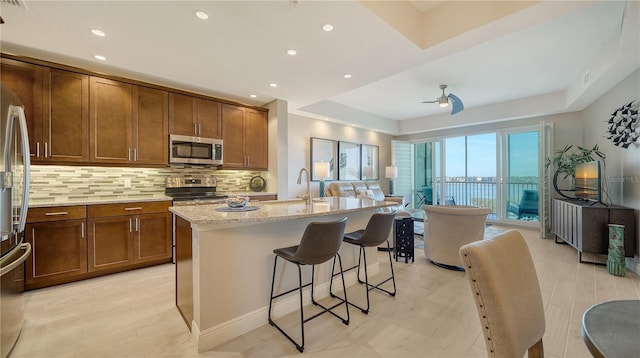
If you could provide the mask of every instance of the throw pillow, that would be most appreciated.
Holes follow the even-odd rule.
[[[372,190],[368,190],[360,189],[362,190],[358,190],[358,196],[356,196],[360,199],[364,199],[375,200],[374,194]]]

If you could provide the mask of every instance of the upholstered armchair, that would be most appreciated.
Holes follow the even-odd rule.
[[[424,240],[424,251],[426,258],[436,265],[445,268],[455,270],[463,270],[459,257],[459,251],[460,247],[468,243],[476,241],[483,240],[484,236],[486,218],[492,209],[467,206],[459,206],[455,205],[449,206],[429,205],[425,205]]]

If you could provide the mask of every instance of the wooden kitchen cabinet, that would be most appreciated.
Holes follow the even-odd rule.
[[[133,160],[135,164],[163,165],[167,165],[168,161],[168,92],[160,90],[138,86],[133,86],[133,106],[132,131],[133,139],[131,146],[134,151]]]
[[[88,116],[89,84],[87,75],[31,64],[3,58],[2,63],[2,82],[14,91],[23,102],[30,141],[31,161],[36,164],[47,162],[68,163],[87,162],[89,153],[88,134],[89,127]]]
[[[86,211],[85,206],[66,206],[62,207],[37,208],[29,209],[25,231],[26,241],[30,243],[33,251],[26,263],[25,289],[33,289],[73,281],[82,277],[87,271],[87,259],[85,221]]]
[[[121,204],[112,204],[92,205],[88,207],[88,225],[89,229],[88,240],[88,272],[125,268],[139,263],[158,262],[168,262],[171,258],[171,214],[167,211],[172,202],[141,202]]]
[[[268,170],[267,113],[244,107],[224,104],[222,110],[223,136],[224,141],[223,152],[224,169],[245,169]]]
[[[90,162],[96,163],[137,164],[164,165],[168,164],[168,111],[167,106],[169,94],[165,91],[138,86],[122,82],[96,77],[91,77],[91,98],[90,107],[91,111]]]
[[[132,134],[132,106],[131,102],[132,96],[132,85],[125,83],[97,77],[90,77],[90,84],[91,97],[90,106],[90,161],[97,163],[130,163],[132,156],[131,150]]]
[[[169,93],[169,112],[170,134],[174,134],[210,138],[222,138],[221,109],[221,104],[218,102],[181,94],[173,93]]]
[[[0,64],[0,79],[3,85],[9,87],[22,102],[24,106],[30,142],[29,142],[32,162],[36,160],[36,143],[42,140],[43,113],[44,113],[43,103],[44,99],[43,94],[43,79],[44,67],[32,64],[26,63],[4,58],[2,58]]]

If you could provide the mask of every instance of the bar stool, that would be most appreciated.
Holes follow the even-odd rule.
[[[305,343],[304,332],[304,324],[309,321],[327,312],[340,319],[345,325],[349,324],[349,313],[344,276],[342,276],[344,299],[340,298],[340,302],[330,307],[326,307],[315,301],[314,296],[314,287],[315,265],[326,262],[333,258],[333,266],[337,256],[342,274],[342,262],[339,252],[343,239],[347,219],[346,217],[340,220],[331,222],[310,222],[306,228],[299,245],[274,250],[275,257],[269,305],[268,322],[283,334],[295,345],[299,352],[303,352]],[[273,300],[299,289],[300,309],[300,321],[302,341],[300,345],[274,322],[271,316]],[[299,286],[274,296],[275,275],[278,257],[297,265],[298,270]],[[303,299],[302,288],[311,285],[311,300],[314,305],[321,307],[323,311],[305,319],[303,311]],[[311,282],[303,285],[301,269],[301,265],[312,265]],[[344,304],[346,309],[346,320],[330,310]],[[333,282],[334,272],[334,267],[329,280]]]
[[[369,291],[377,289],[386,293],[391,296],[395,296],[396,292],[395,276],[394,276],[390,245],[389,246],[388,237],[391,231],[396,213],[395,211],[386,213],[376,213],[372,215],[367,225],[365,230],[360,230],[345,234],[343,240],[344,242],[355,245],[360,247],[359,253],[358,264],[344,271],[348,271],[357,268],[357,273],[358,283],[365,284],[366,290],[366,299],[367,303],[366,308],[361,307],[351,302],[346,303],[360,309],[363,313],[368,314],[370,306]],[[366,253],[365,247],[375,247],[380,245],[386,241],[388,250],[386,250],[389,256],[391,276],[374,285],[369,283],[368,279]],[[379,287],[390,280],[393,282],[393,291],[389,291]],[[365,279],[364,283],[360,278],[360,270],[363,258],[364,264]],[[341,298],[334,295],[332,289],[330,282],[330,295],[335,298],[341,300]],[[338,275],[333,273],[332,268],[332,277]]]

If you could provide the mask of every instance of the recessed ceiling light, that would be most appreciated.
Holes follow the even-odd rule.
[[[322,26],[322,30],[326,32],[328,32],[332,31],[334,27],[332,26],[334,25],[329,24],[325,24]]]
[[[195,14],[199,19],[203,20],[207,20],[209,17],[209,16],[206,12],[202,11],[196,11]]]
[[[94,55],[94,58],[98,60],[105,61],[106,59],[106,57],[101,55]]]
[[[270,83],[269,85],[272,87],[277,87],[278,86],[277,83]]]
[[[345,74],[342,76],[346,79],[348,79],[352,77],[352,75],[350,74]]]
[[[255,98],[258,96],[254,94],[251,94],[250,96],[251,98]]]
[[[294,49],[289,49],[288,51],[287,49],[287,54],[293,56],[297,54],[297,51]]]
[[[106,33],[102,31],[97,29],[92,29],[91,32],[95,35],[101,37],[105,37]]]

